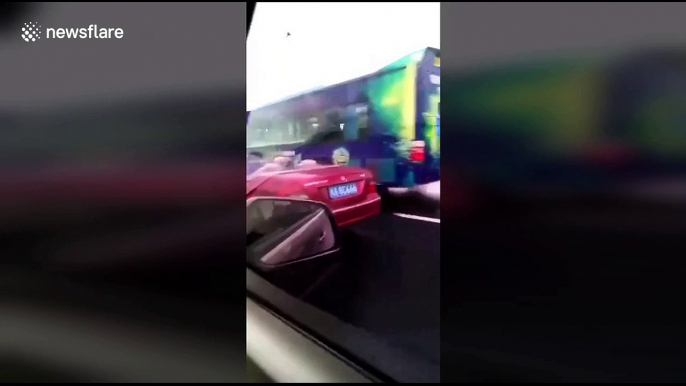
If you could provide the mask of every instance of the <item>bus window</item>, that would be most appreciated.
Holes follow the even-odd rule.
[[[317,117],[311,117],[306,120],[305,127],[305,133],[302,135],[304,136],[306,140],[311,138],[319,132],[319,122]]]
[[[357,104],[355,105],[350,105],[346,110],[345,123],[342,128],[344,135],[344,139],[347,141],[352,141],[365,140],[368,136],[369,126],[368,128],[367,106],[363,104]]]
[[[322,143],[327,144],[331,144],[340,143],[344,141],[344,135],[342,131],[340,130],[334,130],[336,129],[326,132]]]
[[[358,140],[364,140],[368,139],[370,132],[369,122],[368,105],[360,105],[356,107],[357,124],[358,134]]]
[[[320,133],[316,133],[310,137],[306,140],[305,144],[310,145],[314,145],[318,144],[323,143],[325,135],[328,134],[325,132],[318,132]]]
[[[326,120],[324,129],[331,131],[339,130],[343,130],[345,122],[344,117],[346,115],[337,109],[330,111],[326,114]]]
[[[344,142],[344,136],[343,132],[339,129],[332,130],[328,130],[317,133],[308,139],[306,142],[307,145],[314,145],[331,144]]]

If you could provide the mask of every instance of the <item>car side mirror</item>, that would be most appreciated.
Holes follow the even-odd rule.
[[[333,213],[325,204],[306,200],[266,197],[255,197],[247,200],[247,259],[249,265],[262,271],[270,271],[280,267],[315,258],[337,252],[340,248],[340,240],[339,231]]]

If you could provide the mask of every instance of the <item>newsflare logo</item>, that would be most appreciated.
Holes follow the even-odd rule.
[[[45,39],[110,39],[114,38],[119,39],[123,39],[124,33],[123,28],[100,28],[96,25],[92,24],[84,28],[45,28]],[[35,42],[41,39],[43,27],[36,22],[24,23],[21,36],[24,41],[29,42]]]
[[[22,38],[27,42],[35,42],[41,38],[41,26],[34,22],[29,23],[24,23],[25,26],[22,29]]]

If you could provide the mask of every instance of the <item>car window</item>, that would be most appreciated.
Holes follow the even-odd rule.
[[[339,129],[330,129],[328,130],[319,132],[311,137],[306,143],[309,145],[313,145],[331,144],[344,141],[343,131]]]
[[[281,229],[287,228],[295,224],[312,213],[312,209],[309,206],[300,204],[294,204],[287,201],[274,201],[262,200],[249,207],[247,211],[247,231],[248,239],[247,246],[250,246],[262,238],[270,235]]]
[[[317,217],[314,207],[297,205],[303,212],[289,212],[297,206],[274,207],[274,200],[255,204],[248,192],[247,240],[249,267],[284,292],[347,326],[318,329],[308,325],[304,314],[295,312],[296,323],[313,328],[308,332],[323,342],[335,342],[348,327],[363,331],[379,343],[373,346],[397,351],[395,355],[370,354],[368,345],[349,338],[341,339],[349,345],[339,353],[383,373],[399,371],[423,373],[421,380],[438,380],[440,322],[439,289],[440,180],[436,125],[430,118],[437,115],[441,95],[435,81],[440,73],[440,3],[257,3],[247,42],[247,154],[260,153],[267,161],[284,152],[294,152],[296,171],[260,178],[258,191],[279,191],[291,199],[310,200],[326,206],[328,217]],[[322,224],[330,221],[336,226],[336,248],[323,250],[281,268],[251,264],[274,248],[288,249],[283,231],[310,233],[306,251],[315,251],[318,240],[330,240],[331,235]],[[381,369],[375,358],[407,358]],[[386,374],[391,380],[410,381],[398,373]],[[286,305],[269,302],[278,311],[285,312]],[[400,152],[398,143],[408,144]]]

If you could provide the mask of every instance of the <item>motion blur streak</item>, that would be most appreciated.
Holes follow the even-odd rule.
[[[529,61],[497,66],[484,70],[448,75],[450,101],[446,105],[462,111],[461,129],[456,135],[461,139],[458,155],[464,162],[464,172],[473,178],[473,182],[487,188],[518,191],[522,190],[544,196],[568,193],[606,194],[629,193],[638,181],[645,185],[655,184],[657,178],[682,181],[686,170],[686,138],[683,134],[681,113],[685,100],[682,94],[686,93],[686,69],[681,62],[686,56],[680,49],[646,49],[586,58],[581,55],[534,58]]]
[[[0,339],[4,343],[3,374],[18,380],[26,376],[38,382],[49,382],[56,378],[77,383],[84,379],[105,382],[114,378],[122,382],[157,382],[160,373],[166,373],[169,380],[177,382],[213,382],[225,376],[226,364],[221,358],[226,356],[221,342],[208,341],[207,338],[182,336],[179,331],[175,333],[169,331],[161,332],[155,327],[142,327],[136,324],[116,323],[101,317],[74,314],[10,304],[2,307],[0,311],[4,316],[0,320]],[[120,373],[121,368],[128,368],[132,371]],[[145,358],[145,365],[141,366],[141,358]],[[83,329],[85,323],[91,328]]]
[[[456,222],[448,228],[460,258],[442,260],[441,273],[446,276],[454,264],[453,280],[442,280],[442,381],[573,382],[669,382],[686,380],[682,304],[686,295],[684,253],[686,249],[686,98],[686,5],[681,3],[442,3],[442,16],[451,18],[442,34],[457,37],[442,46],[443,103],[444,147],[452,149],[442,161],[444,191],[460,191],[460,201],[450,194],[442,200],[463,215],[444,210],[442,222]]]
[[[243,176],[244,130],[236,124],[244,122],[245,90],[244,29],[246,3],[4,3],[0,11],[0,50],[2,57],[0,80],[0,278],[0,382],[243,382],[245,378],[244,241]],[[18,38],[22,23],[31,20],[47,25],[79,26],[85,22],[120,26],[128,34],[117,42],[94,39],[41,41],[29,45]]]

